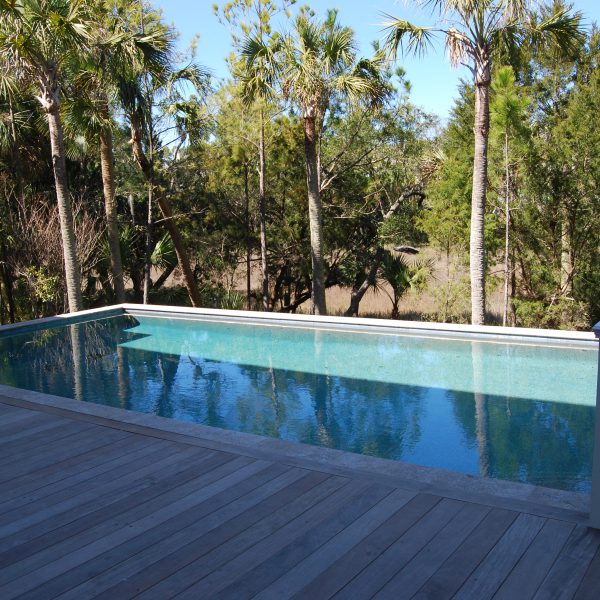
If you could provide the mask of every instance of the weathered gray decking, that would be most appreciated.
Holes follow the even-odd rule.
[[[588,529],[579,517],[548,518],[548,513],[531,508],[509,509],[493,502],[470,501],[393,486],[388,479],[321,469],[274,457],[270,460],[231,450],[229,445],[207,447],[185,436],[65,411],[18,406],[16,401],[0,397],[0,598],[50,599],[125,598],[283,598],[418,598],[517,599],[536,598],[600,598],[600,533]]]

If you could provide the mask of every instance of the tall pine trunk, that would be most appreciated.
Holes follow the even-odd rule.
[[[475,141],[471,209],[470,257],[471,300],[472,310],[472,325],[483,325],[485,321],[485,270],[484,224],[486,199],[489,128],[489,90],[490,84],[489,65],[478,69],[479,76],[475,80],[475,110],[474,133]]]
[[[115,178],[113,144],[112,130],[107,126],[100,134],[100,151],[102,179],[107,228],[107,234],[110,252],[111,267],[113,278],[113,285],[117,302],[125,303],[125,292],[117,215],[117,209],[115,199]]]
[[[323,247],[322,210],[320,195],[318,167],[317,145],[318,141],[315,116],[307,115],[304,120],[305,144],[309,213],[309,223],[311,243],[312,281],[312,297],[314,314],[321,315],[327,315],[326,306],[324,270]]]
[[[49,89],[44,89],[40,99],[46,113],[48,122],[54,175],[62,241],[67,294],[70,312],[76,312],[83,309],[80,266],[78,260],[72,210],[69,195],[62,124],[59,110],[58,85],[54,85]],[[55,79],[51,75],[49,79]]]
[[[251,247],[250,226],[250,206],[249,183],[249,171],[247,161],[244,164],[244,187],[245,209],[245,220],[246,264],[246,308],[249,312],[251,309],[251,255],[252,251]]]
[[[262,307],[264,311],[269,311],[269,286],[267,256],[266,219],[266,173],[265,138],[265,122],[263,109],[261,107],[260,114],[260,129],[259,152],[259,197],[260,231],[261,261],[262,283]]]
[[[569,213],[567,206],[562,202],[560,207],[561,229],[561,244],[560,267],[560,289],[561,295],[568,297],[572,295],[573,263],[573,257]]]
[[[510,262],[510,249],[509,245],[510,239],[510,201],[511,185],[510,176],[509,153],[508,134],[505,132],[504,149],[505,173],[505,245],[504,268],[505,273],[504,286],[504,291],[503,314],[502,325],[506,327],[508,319],[509,297],[509,287],[511,267]]]

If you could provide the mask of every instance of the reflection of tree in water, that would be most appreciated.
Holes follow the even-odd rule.
[[[162,355],[158,354],[156,358],[158,370],[160,374],[161,383],[152,412],[157,415],[165,417],[172,418],[175,414],[173,403],[173,387],[176,380],[180,362],[180,357],[171,355]]]
[[[485,399],[486,413],[486,452],[488,476],[502,479],[527,481],[534,484],[569,490],[589,491],[593,442],[594,407],[492,396],[487,395]],[[481,440],[478,436],[481,426],[476,417],[476,405],[474,395],[462,392],[448,392],[447,396],[452,402],[456,419],[473,448],[481,449]]]
[[[422,400],[423,394],[419,388],[311,373],[272,369],[262,369],[246,366],[240,370],[250,385],[247,395],[254,397],[254,402],[241,402],[247,410],[252,404],[260,414],[245,414],[244,418],[254,426],[252,432],[366,454],[401,459],[406,450],[414,447],[421,437]]]
[[[593,439],[593,427],[594,409],[590,407],[562,403],[536,401],[528,399],[504,397],[473,393],[447,391],[447,397],[452,404],[456,420],[460,425],[468,442],[477,452],[481,475],[502,479],[526,481],[534,484],[563,489],[586,491],[589,487]],[[481,344],[472,343],[473,386],[475,390],[481,389],[485,374],[482,361]],[[507,359],[505,377],[510,380],[510,369],[519,369],[519,364]]]

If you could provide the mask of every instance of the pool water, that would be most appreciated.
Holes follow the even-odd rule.
[[[488,477],[520,481],[567,490],[589,492],[593,442],[597,349],[469,341],[410,336],[141,316],[118,316],[67,326],[0,335],[0,383],[11,386],[198,423]]]

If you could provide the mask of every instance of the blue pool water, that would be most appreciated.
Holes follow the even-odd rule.
[[[253,433],[489,477],[521,481],[567,490],[590,491],[597,350],[444,339],[152,317],[119,316],[78,324],[0,336],[0,383],[18,387],[222,428]]]

